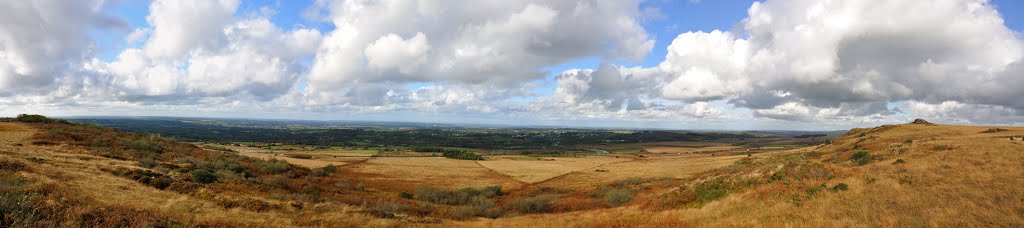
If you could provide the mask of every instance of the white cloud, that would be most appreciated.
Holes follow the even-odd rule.
[[[150,13],[147,17],[148,23],[154,27],[150,38],[145,47],[146,54],[155,58],[165,58],[180,59],[190,51],[206,49],[215,49],[224,45],[226,41],[223,32],[224,28],[234,20],[233,15],[239,4],[239,0],[157,0],[151,4]]]
[[[407,74],[414,73],[418,66],[426,60],[424,55],[430,48],[427,39],[423,33],[416,33],[416,35],[406,40],[392,33],[378,39],[367,47],[364,52],[366,56],[369,66],[378,70],[387,70],[391,68],[399,68],[400,73]]]
[[[149,26],[129,29],[123,20],[105,14],[103,1],[37,1],[0,2],[0,107],[119,107],[144,106],[148,110],[300,110],[314,112],[431,112],[458,115],[468,113],[561,120],[576,119],[687,121],[731,121],[753,119],[770,122],[855,123],[879,123],[914,116],[969,123],[1020,123],[1024,102],[1024,76],[1024,41],[1006,26],[998,12],[984,0],[898,1],[827,1],[805,0],[755,2],[747,11],[748,15],[733,31],[688,32],[678,35],[667,48],[665,60],[656,66],[628,67],[609,64],[643,60],[655,44],[641,23],[663,19],[657,7],[639,8],[639,1],[572,0],[568,1],[488,0],[465,4],[429,1],[318,1],[303,15],[335,25],[332,32],[295,25],[286,30],[270,19],[278,14],[266,5],[241,13],[239,0],[156,0],[150,5]],[[113,61],[103,60],[91,35],[96,31],[117,33],[128,49],[102,51],[119,54]],[[584,59],[604,62],[593,69],[568,70],[546,79],[552,67]]]
[[[0,1],[0,56],[0,96],[9,96],[15,94],[26,94],[43,95],[54,89],[56,79],[77,70],[79,60],[86,55],[94,44],[88,33],[91,29],[126,29],[127,23],[120,19],[107,15],[100,10],[101,1],[78,1],[41,0],[37,1]]]
[[[1024,96],[1024,90],[1018,89],[1024,82],[1020,76],[1024,46],[1014,32],[1005,26],[999,13],[984,0],[907,1],[822,1],[800,0],[755,2],[748,11],[749,15],[741,24],[743,36],[738,36],[730,32],[690,32],[679,35],[669,48],[669,54],[659,67],[675,79],[663,89],[664,98],[684,100],[728,100],[732,103],[754,109],[755,114],[766,117],[785,119],[801,119],[795,116],[816,116],[820,118],[863,116],[894,113],[884,106],[887,102],[906,101],[939,102],[950,101],[1020,108],[1024,108],[1024,102],[1008,98]],[[789,96],[772,96],[773,91],[785,92]]]
[[[586,57],[599,56],[614,59],[640,60],[654,45],[636,18],[640,14],[637,1],[598,1],[581,0],[558,2],[534,1],[479,1],[472,4],[453,4],[425,1],[342,1],[317,4],[329,11],[327,15],[336,28],[326,36],[317,54],[309,75],[310,88],[306,91],[309,102],[317,104],[342,104],[352,99],[344,97],[359,94],[339,91],[350,91],[364,84],[424,82],[432,82],[456,85],[486,85],[512,89],[543,76],[543,68]]]

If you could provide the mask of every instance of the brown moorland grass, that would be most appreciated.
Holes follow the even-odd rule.
[[[731,165],[695,176],[693,180],[683,184],[675,191],[649,203],[624,207],[555,214],[543,214],[452,223],[451,226],[476,226],[499,227],[537,226],[543,227],[644,226],[657,227],[676,226],[1024,226],[1024,187],[1024,148],[1024,142],[1008,140],[1010,136],[1024,134],[1024,128],[1003,127],[1008,131],[981,134],[987,127],[907,124],[852,130],[830,145],[763,158],[745,159]],[[862,164],[851,158],[858,151],[867,151],[871,158]],[[665,205],[673,201],[683,204]],[[712,200],[701,203],[704,197]]]
[[[293,179],[284,176],[282,180],[286,186],[273,187],[262,184],[262,171],[250,169],[247,179],[234,179],[217,173],[222,178],[209,186],[189,183],[187,174],[172,170],[164,170],[168,165],[181,164],[185,167],[207,167],[208,162],[239,162],[241,169],[259,162],[235,156],[211,153],[190,145],[92,127],[66,124],[49,125],[14,123],[0,123],[2,135],[13,135],[6,132],[36,128],[37,134],[20,142],[0,141],[0,164],[17,164],[0,166],[1,195],[0,226],[96,226],[103,227],[146,226],[283,226],[334,224],[352,226],[372,224],[393,225],[403,221],[380,219],[365,213],[362,206],[348,204],[344,195],[325,194],[311,195],[305,189],[328,177]],[[113,169],[148,170],[137,166],[146,159],[154,159],[156,173],[169,176],[172,180],[169,188],[162,190],[149,186],[149,179],[134,180],[114,175]],[[302,175],[303,170],[284,166],[285,175]],[[128,148],[120,147],[116,139],[131,140]],[[375,202],[373,197],[361,197],[364,202]],[[149,150],[159,149],[156,155],[149,155]],[[351,192],[345,189],[334,189],[330,191]]]
[[[589,156],[587,157],[556,157],[544,158],[532,161],[528,160],[515,160],[511,158],[503,158],[480,161],[476,161],[482,166],[526,183],[535,183],[543,181],[559,176],[574,172],[592,169],[602,165],[627,161],[631,159],[609,157],[605,156]]]
[[[359,176],[368,183],[373,182],[375,186],[396,191],[411,191],[417,185],[426,185],[451,189],[470,187],[476,188],[490,186],[500,186],[505,189],[512,189],[519,188],[523,183],[509,177],[483,167],[471,160],[461,160],[436,157],[381,157],[370,159],[363,163],[342,167],[344,172],[351,172],[350,176]]]
[[[212,151],[151,136],[129,134],[94,127],[54,123],[38,124],[0,123],[0,186],[1,226],[283,226],[463,226],[484,227],[820,226],[1024,226],[1024,168],[1024,142],[1009,138],[1024,135],[1024,127],[1000,127],[1006,131],[985,132],[989,127],[913,124],[854,129],[830,144],[782,152],[732,156],[650,154],[634,161],[609,163],[531,184],[523,183],[470,161],[439,158],[375,158],[339,167],[333,172],[244,157],[230,152]],[[208,169],[219,178],[211,184],[195,183],[192,170]],[[424,192],[460,200],[456,205],[428,203]],[[501,185],[506,192],[486,199],[477,197],[487,185]],[[158,178],[171,178],[170,187],[158,188]],[[398,190],[413,193],[399,198]]]

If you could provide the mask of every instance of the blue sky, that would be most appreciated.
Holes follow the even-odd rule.
[[[834,129],[902,122],[919,116],[942,122],[970,124],[1023,124],[1024,103],[1003,97],[1019,96],[1022,50],[1023,2],[1003,0],[953,0],[937,2],[865,1],[861,2],[693,0],[523,2],[499,1],[458,5],[421,1],[216,0],[212,1],[83,1],[71,3],[39,1],[3,3],[8,10],[35,8],[36,12],[7,12],[2,33],[12,34],[0,48],[9,58],[0,62],[0,107],[5,115],[28,112],[56,115],[159,115],[309,119],[387,120],[572,126],[725,129]],[[747,25],[743,19],[757,17]]]

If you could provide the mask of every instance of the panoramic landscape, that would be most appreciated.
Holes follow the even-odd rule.
[[[35,0],[0,2],[0,202],[0,227],[1024,227],[1024,82],[1024,3],[1004,0],[878,1],[688,1],[493,1],[201,0],[79,1]]]

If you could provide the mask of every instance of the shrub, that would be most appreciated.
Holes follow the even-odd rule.
[[[330,164],[322,168],[312,170],[311,175],[315,176],[316,177],[321,177],[326,176],[336,171],[337,169],[334,165]]]
[[[376,203],[368,208],[371,215],[382,218],[394,218],[396,213],[407,209],[409,207],[406,205],[394,202],[382,202]]]
[[[830,189],[834,192],[845,191],[849,189],[849,187],[847,184],[843,183],[839,183],[837,184]]]
[[[287,172],[289,169],[289,164],[284,161],[273,159],[265,162],[260,162],[260,171],[264,173],[271,174],[281,174]]]
[[[398,197],[408,199],[413,199],[414,197],[414,195],[410,193],[403,191],[398,193]]]
[[[198,183],[207,184],[212,183],[217,181],[218,177],[213,173],[207,170],[203,169],[197,169],[190,172],[192,181]]]
[[[139,165],[140,167],[149,168],[154,168],[157,164],[157,163],[154,159],[150,158],[146,158],[139,161]]]
[[[261,182],[267,185],[279,188],[287,188],[289,183],[289,179],[281,175],[270,175],[272,176],[262,177]]]
[[[521,213],[527,214],[528,213],[542,213],[551,211],[551,204],[554,200],[554,197],[547,195],[538,196],[522,199],[518,199],[511,202],[510,205],[512,209]]]
[[[501,188],[500,186],[490,186],[486,187],[481,190],[481,194],[488,198],[491,198],[504,195],[504,193]]]
[[[698,183],[694,188],[694,191],[696,195],[695,202],[700,203],[704,203],[716,200],[722,198],[728,194],[729,186],[724,180],[718,179]]]
[[[631,191],[624,189],[609,189],[604,192],[603,198],[605,202],[612,206],[618,206],[630,202],[633,198],[633,194]]]
[[[893,164],[903,164],[907,162],[903,159],[898,159],[894,161]]]
[[[851,160],[852,160],[858,165],[865,165],[873,161],[873,158],[869,151],[865,150],[860,150],[851,155]]]
[[[416,191],[415,198],[424,201],[434,203],[450,205],[460,205],[479,204],[481,199],[488,201],[487,199],[502,195],[501,188],[497,186],[492,186],[484,188],[480,190],[472,188],[465,188],[453,191],[432,187],[424,185],[416,186]]]
[[[325,172],[332,173],[336,171],[337,171],[337,167],[332,164],[329,164],[321,169],[325,171]]]
[[[138,151],[142,152],[161,153],[164,149],[160,144],[151,140],[142,139],[136,140],[123,139],[122,144],[127,148]]]

